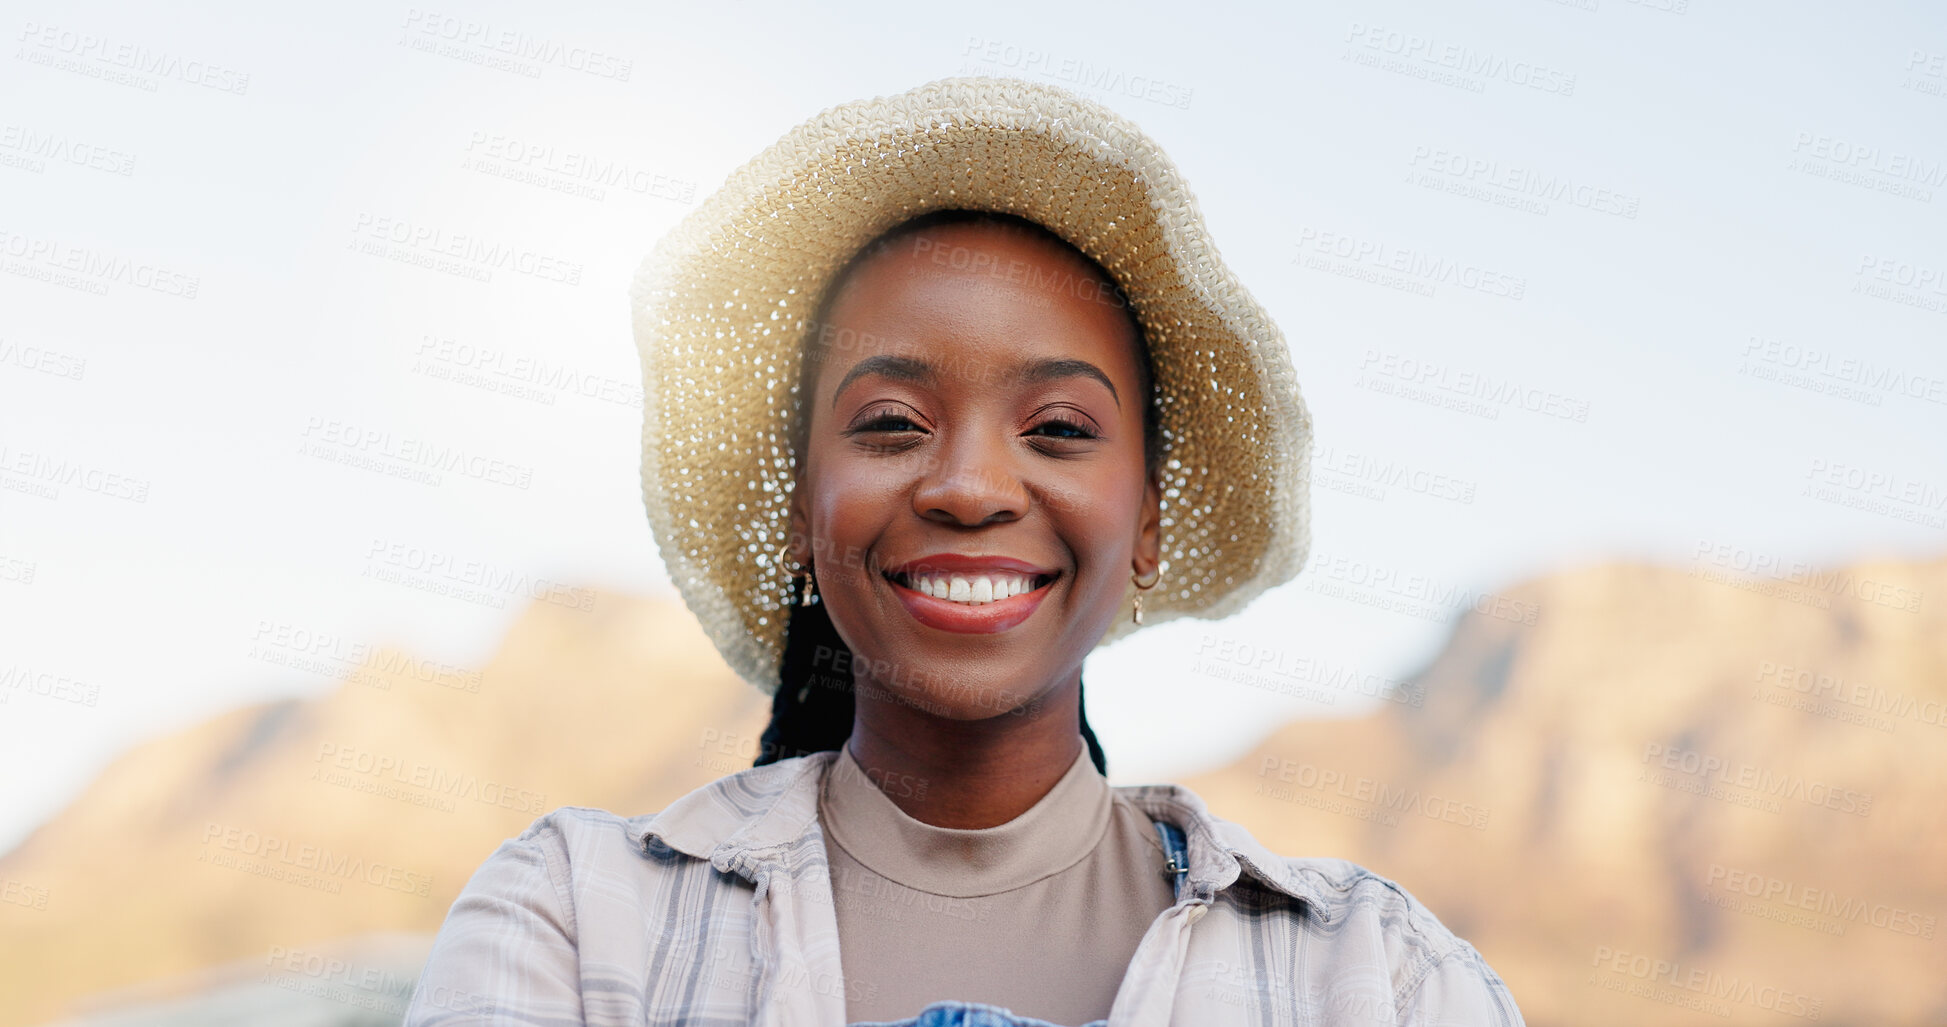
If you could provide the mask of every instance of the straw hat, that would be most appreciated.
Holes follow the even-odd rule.
[[[790,605],[785,553],[795,466],[790,441],[803,339],[830,277],[857,250],[889,226],[938,208],[974,208],[1010,213],[1042,223],[1101,264],[1125,291],[1150,344],[1163,435],[1160,586],[1144,594],[1144,628],[1180,617],[1222,618],[1300,571],[1309,550],[1308,498],[1311,425],[1280,331],[1222,261],[1176,168],[1156,144],[1118,114],[1060,88],[1013,79],[972,77],[940,80],[898,95],[838,105],[804,122],[735,173],[659,243],[638,271],[630,295],[645,384],[642,484],[649,521],[674,583],[732,669],[768,695],[775,692]],[[1105,644],[1140,629],[1125,616],[1105,634]]]

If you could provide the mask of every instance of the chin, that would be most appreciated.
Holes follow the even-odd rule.
[[[987,675],[968,675],[928,680],[895,677],[883,683],[867,678],[855,678],[855,698],[893,703],[945,719],[965,721],[980,721],[1003,715],[1031,717],[1039,713],[1043,703],[1040,695],[976,683],[981,678],[991,678]]]

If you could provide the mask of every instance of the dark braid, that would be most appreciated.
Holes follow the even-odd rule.
[[[833,626],[823,602],[800,606],[805,579],[794,577],[792,603],[785,608],[787,621],[784,654],[770,722],[763,734],[754,767],[815,752],[840,749],[852,731],[855,705],[851,672],[851,652]]]
[[[853,660],[849,649],[836,631],[821,600],[809,606],[795,605],[802,597],[803,579],[794,579],[792,605],[788,606],[785,652],[770,721],[762,736],[754,767],[820,751],[836,751],[846,743],[853,726],[855,702],[850,670]],[[1077,682],[1081,732],[1093,764],[1106,777],[1106,755],[1087,720],[1081,682]]]
[[[1083,683],[1079,678],[1077,691],[1080,720],[1080,730],[1092,761],[1099,773],[1106,777],[1107,773],[1106,756],[1095,734],[1087,721],[1085,703],[1083,699]]]

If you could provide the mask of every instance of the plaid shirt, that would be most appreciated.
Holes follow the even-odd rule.
[[[817,797],[822,778],[837,752],[823,752],[740,771],[689,793],[660,813],[629,818],[575,806],[554,811],[499,847],[472,877],[449,911],[414,992],[405,1025],[685,1025],[689,1027],[846,1027],[846,992],[873,986],[844,973]],[[1196,795],[1177,784],[1116,787],[1146,813],[1184,829],[1190,865],[1176,903],[1153,923],[1141,941],[1108,1017],[1109,1027],[1295,1027],[1308,1024],[1521,1025],[1522,1019],[1505,985],[1476,952],[1395,883],[1342,860],[1285,858],[1267,851],[1240,826],[1212,815]]]

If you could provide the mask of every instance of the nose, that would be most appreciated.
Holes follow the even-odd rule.
[[[1029,499],[1028,490],[1012,466],[1004,443],[997,439],[977,437],[970,433],[939,449],[939,459],[927,461],[912,499],[916,514],[938,523],[969,527],[1014,520],[1026,515]]]

